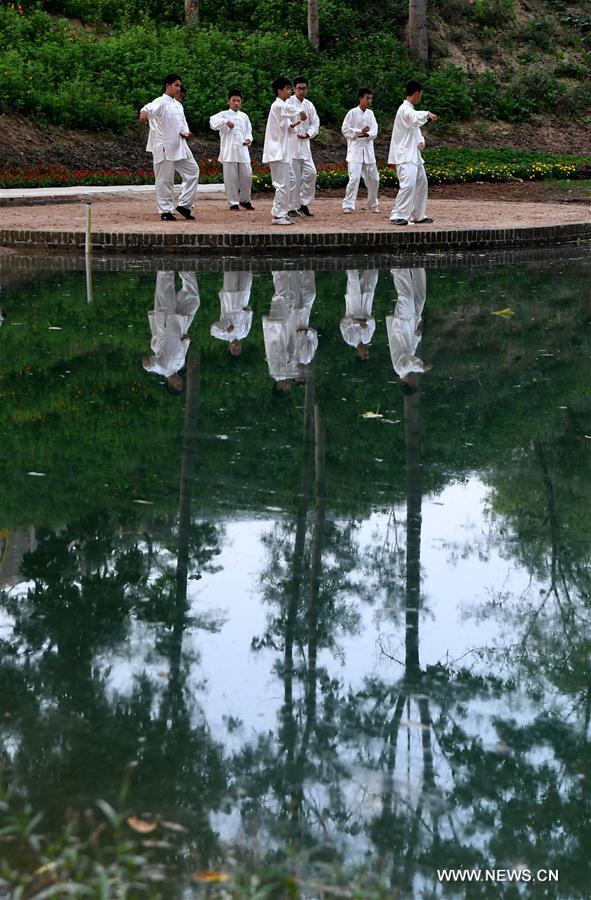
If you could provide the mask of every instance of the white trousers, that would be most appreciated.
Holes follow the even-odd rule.
[[[194,204],[198,186],[199,174],[199,167],[192,154],[188,158],[177,160],[164,160],[154,164],[156,205],[160,213],[172,212],[174,208],[173,197],[175,171],[179,174],[182,180],[180,195],[178,201],[178,205],[191,209]]]
[[[281,161],[269,163],[272,182],[275,192],[274,200],[272,208],[272,212],[273,218],[281,218],[286,217],[291,208],[290,203],[290,174],[291,166],[289,162]]]
[[[392,220],[396,218],[418,221],[426,216],[428,189],[428,181],[423,164],[402,163],[397,165],[397,172],[399,183],[399,189],[391,215]]]
[[[302,159],[292,159],[291,170],[291,196],[290,209],[299,209],[301,205],[308,206],[313,202],[315,197],[316,181],[317,172],[313,160],[310,158]]]
[[[226,197],[230,206],[237,205],[241,202],[245,203],[251,201],[252,173],[252,168],[250,162],[223,162],[223,175]]]
[[[349,180],[347,186],[344,200],[342,205],[343,209],[349,209],[354,210],[361,177],[367,187],[368,197],[368,207],[373,210],[379,208],[378,198],[379,180],[379,175],[376,163],[348,162],[348,168]]]

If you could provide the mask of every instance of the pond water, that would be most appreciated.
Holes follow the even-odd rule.
[[[94,271],[91,294],[84,271],[2,270],[0,346],[0,761],[12,808],[44,811],[48,832],[102,800],[135,815],[180,824],[173,849],[162,847],[170,878],[164,896],[201,896],[190,873],[244,866],[289,872],[301,897],[342,896],[401,896],[590,896],[591,560],[591,256],[581,255],[507,265],[352,268],[335,271],[272,267],[258,271],[184,269]],[[530,871],[532,883],[446,884],[437,869]]]

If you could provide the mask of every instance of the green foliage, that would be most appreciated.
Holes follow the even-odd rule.
[[[474,0],[473,14],[476,21],[483,25],[488,25],[500,28],[505,23],[507,19],[512,19],[514,14],[514,0]]]
[[[423,107],[433,109],[443,119],[448,122],[470,118],[473,112],[474,104],[468,88],[465,74],[458,66],[447,66],[429,74],[426,83]]]

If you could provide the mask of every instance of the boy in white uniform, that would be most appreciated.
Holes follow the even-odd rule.
[[[294,80],[294,95],[289,102],[296,115],[303,110],[307,115],[307,121],[298,123],[290,132],[290,146],[292,161],[290,215],[298,214],[309,217],[314,216],[308,208],[315,198],[316,180],[317,172],[313,161],[311,149],[311,141],[319,132],[319,119],[314,105],[307,99],[308,87],[308,79],[304,76],[297,76]]]
[[[142,107],[139,117],[141,122],[149,121],[150,131],[146,148],[153,156],[156,204],[163,221],[175,221],[176,217],[173,212],[174,173],[178,172],[182,179],[181,192],[176,210],[186,219],[194,219],[191,210],[196,197],[199,175],[199,168],[187,143],[187,139],[190,134],[182,105],[177,99],[181,90],[181,80],[178,75],[172,74],[164,78],[164,94]]]
[[[379,187],[379,175],[375,159],[374,142],[378,133],[378,126],[374,115],[370,108],[373,98],[372,90],[363,87],[359,92],[359,105],[348,112],[342,124],[342,133],[347,140],[347,158],[349,179],[343,204],[343,213],[351,214],[354,210],[361,177],[363,177],[368,193],[368,206],[372,213],[379,213],[378,191]]]
[[[289,136],[290,129],[294,129],[299,123],[307,121],[307,113],[302,110],[297,116],[287,102],[291,96],[292,85],[289,79],[279,76],[272,85],[276,98],[270,108],[266,127],[262,161],[269,164],[275,195],[272,208],[273,224],[280,225],[290,225],[294,223],[289,216],[290,207],[290,188],[291,156]]]
[[[252,127],[248,116],[241,111],[242,96],[240,91],[233,89],[228,94],[228,109],[210,117],[210,128],[220,132],[220,153],[218,159],[223,164],[224,184],[230,210],[239,211],[241,206],[248,210],[254,210],[251,200],[252,174],[251,162],[248,149],[252,142]]]
[[[394,225],[406,226],[411,218],[415,224],[433,222],[426,214],[428,183],[421,154],[425,145],[420,126],[425,124],[428,120],[436,121],[438,117],[429,111],[417,111],[414,107],[422,98],[423,88],[419,81],[410,80],[406,86],[406,98],[398,109],[394,123],[388,160],[388,164],[395,164],[399,182],[399,191],[389,219]]]

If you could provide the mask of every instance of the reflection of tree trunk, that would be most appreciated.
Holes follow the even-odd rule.
[[[188,354],[184,428],[180,482],[179,511],[179,525],[178,532],[179,540],[176,577],[176,596],[178,605],[186,602],[189,555],[189,537],[191,517],[191,502],[197,444],[197,417],[200,371],[200,362],[198,353],[190,349]]]
[[[560,550],[561,544],[560,527],[557,510],[554,486],[550,472],[548,468],[542,443],[536,439],[534,446],[540,465],[547,500],[548,518],[550,526],[551,552],[551,590],[555,597],[560,610],[563,621],[566,625],[565,615],[558,589],[557,581],[559,576],[562,583],[567,601],[572,602],[560,560]]]
[[[307,702],[308,714],[310,719],[315,718],[316,700],[318,629],[323,544],[324,540],[325,514],[325,434],[324,425],[320,408],[316,404],[314,412],[315,446],[315,470],[316,510],[311,558],[310,598],[308,622],[308,657]]]
[[[284,739],[289,760],[293,758],[293,744],[295,727],[293,719],[293,649],[301,590],[307,522],[312,482],[312,457],[314,434],[314,407],[315,389],[314,372],[311,368],[306,375],[302,459],[296,530],[292,566],[292,573],[286,621],[284,652],[284,707],[283,716],[286,732]]]
[[[420,447],[420,394],[418,390],[404,397],[405,431],[407,518],[406,567],[406,678],[417,679],[420,673],[418,634],[420,595],[420,551],[422,518],[421,509],[422,499]]]

